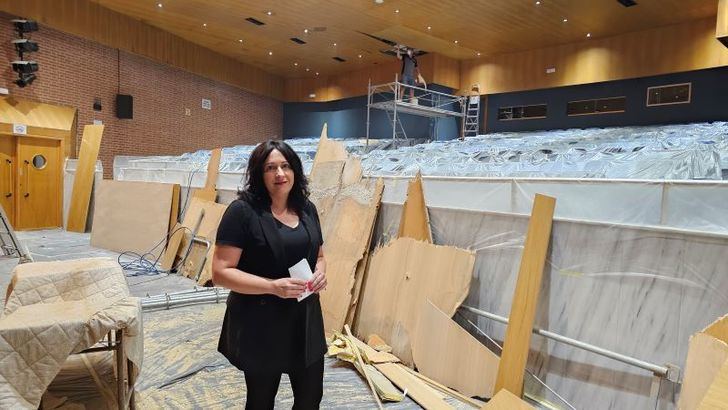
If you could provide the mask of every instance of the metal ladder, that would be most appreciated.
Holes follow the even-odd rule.
[[[20,259],[19,263],[33,262],[32,257],[26,247],[20,243],[14,231],[2,206],[0,204],[0,259],[14,258],[18,258]]]
[[[480,100],[479,94],[474,96],[469,96],[467,99],[467,104],[463,126],[463,137],[473,136],[477,136],[479,133]]]

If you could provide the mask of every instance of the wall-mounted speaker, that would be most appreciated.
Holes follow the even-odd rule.
[[[133,96],[128,95],[116,94],[116,114],[117,118],[122,119],[133,119]]]

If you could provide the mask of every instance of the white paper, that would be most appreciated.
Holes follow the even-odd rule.
[[[311,270],[307,260],[304,258],[296,264],[289,268],[289,273],[292,278],[301,279],[307,282],[313,280],[313,274]],[[306,289],[303,294],[299,297],[297,299],[299,302],[307,297],[313,293],[311,290]]]

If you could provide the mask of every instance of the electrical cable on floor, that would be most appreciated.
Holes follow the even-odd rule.
[[[178,217],[182,216],[186,210],[190,196],[191,192],[191,187],[194,175],[202,170],[203,166],[202,163],[198,168],[194,169],[190,174],[187,181],[185,199],[182,203],[179,213]]]
[[[142,255],[132,251],[127,251],[123,252],[118,256],[117,261],[124,271],[129,271],[126,276],[156,275],[163,274],[168,274],[178,269],[180,264],[173,266],[169,271],[156,268],[163,253],[163,248],[156,257],[153,252],[164,244],[168,243],[170,237],[181,230],[192,232],[189,228],[182,226],[169,233],[155,245]],[[124,262],[122,258],[128,258]]]

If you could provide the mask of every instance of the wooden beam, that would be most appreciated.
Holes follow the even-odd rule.
[[[104,128],[104,125],[85,125],[83,133],[80,152],[75,173],[72,193],[66,228],[67,231],[76,232],[85,232],[86,230],[92,188],[94,183],[95,167],[99,151]]]
[[[527,233],[509,319],[494,391],[505,389],[521,398],[523,391],[523,380],[540,288],[550,238],[552,222],[556,199],[547,196],[536,194]]]
[[[383,408],[381,401],[377,392],[368,373],[366,372],[366,368],[359,351],[358,347],[355,344],[352,348],[356,358],[356,360],[362,371],[376,401],[378,408],[381,409]],[[349,341],[353,341],[356,339],[352,334],[348,324],[344,324],[344,328],[349,339]]]
[[[221,160],[221,148],[216,148],[211,151],[211,156],[208,162],[206,179],[205,188],[210,189],[210,188],[215,189],[216,187],[216,183],[219,173],[219,168]]]
[[[383,374],[402,390],[406,390],[408,395],[421,406],[426,409],[440,410],[441,409],[452,409],[453,407],[443,400],[443,398],[437,394],[435,390],[422,380],[404,370],[397,363],[385,363],[381,364],[376,364],[373,366]]]

